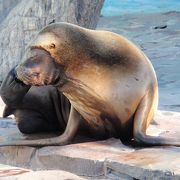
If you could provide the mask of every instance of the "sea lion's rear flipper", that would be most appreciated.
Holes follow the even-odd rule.
[[[169,145],[180,146],[180,138],[178,137],[168,137],[154,136],[148,135],[147,136],[146,131],[154,115],[154,108],[158,107],[157,106],[157,99],[158,94],[157,90],[154,90],[150,88],[150,89],[145,95],[142,99],[136,111],[134,119],[133,136],[136,141],[146,145],[155,145],[153,146],[160,145]]]

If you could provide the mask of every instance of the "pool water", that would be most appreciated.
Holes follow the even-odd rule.
[[[156,12],[175,11],[180,11],[180,0],[105,0],[104,5],[102,9],[101,14],[104,16],[118,16],[124,14],[136,13],[141,12]]]

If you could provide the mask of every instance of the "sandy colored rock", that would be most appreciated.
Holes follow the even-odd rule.
[[[83,176],[90,176],[95,177],[104,175],[104,162],[106,158],[111,157],[120,153],[131,152],[135,149],[122,145],[120,141],[115,139],[110,139],[106,141],[91,142],[76,144],[64,146],[60,146],[46,147],[38,149],[33,149],[30,147],[15,147],[10,146],[8,147],[0,147],[0,161],[1,163],[15,166],[24,167],[35,170],[42,169],[47,170],[59,169],[63,170]],[[17,163],[14,163],[16,159]]]
[[[0,179],[3,179],[3,177],[7,177],[12,176],[23,174],[31,171],[32,170],[18,167],[12,166],[1,164],[0,165]]]
[[[46,168],[51,169],[56,169],[57,167],[60,169],[74,173],[79,175],[84,176],[96,177],[104,175],[104,162],[106,158],[111,157],[118,154],[119,153],[123,153],[127,151],[133,151],[133,149],[131,149],[123,145],[122,145],[120,141],[115,139],[108,139],[110,140],[84,143],[70,145],[58,147],[54,147],[42,148],[38,150],[36,156],[37,157],[32,160],[32,166],[35,167],[41,167],[42,169]]]
[[[105,175],[111,177],[122,177],[126,179],[154,179],[152,180],[159,179],[180,179],[180,148],[174,147],[167,147],[165,148],[161,147],[157,147],[155,148],[145,148],[137,150],[131,153],[121,154],[112,158],[108,158],[105,163]]]
[[[84,180],[84,178],[83,178],[71,173],[59,170],[52,170],[48,171],[40,171],[30,172],[19,175],[9,176],[5,177],[1,177],[0,179],[5,180],[33,180],[31,179],[36,180],[66,180],[70,179],[75,180]]]
[[[116,179],[120,178],[129,179],[137,178],[136,179],[180,179],[180,148],[176,147],[168,147],[138,148],[134,148],[122,145],[118,139],[108,139],[110,140],[76,144],[71,145],[56,147],[46,147],[38,149],[32,153],[30,158],[24,158],[24,162],[23,167],[36,170],[40,169],[49,170],[55,169],[59,169],[73,173],[82,176],[95,178],[97,179],[104,176],[108,178]],[[21,160],[25,152],[20,151],[20,147],[16,147],[19,149],[19,153],[17,153],[17,149],[11,152],[11,154],[19,154],[17,157]],[[8,163],[11,164],[11,160],[15,157],[11,156],[5,158],[9,158]],[[0,148],[1,155],[6,153],[6,151],[2,151],[2,148]],[[17,162],[17,166],[19,166],[18,161]],[[14,149],[14,147],[8,147]]]

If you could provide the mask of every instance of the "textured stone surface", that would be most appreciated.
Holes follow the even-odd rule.
[[[0,165],[0,179],[4,179],[2,178],[7,177],[17,175],[23,174],[27,172],[29,172],[32,170],[23,168],[12,166],[1,164]]]
[[[37,159],[33,159],[36,161],[34,163],[32,160],[32,166],[35,167],[41,167],[42,169],[46,168],[51,169],[55,169],[58,167],[63,170],[65,170],[83,176],[90,176],[95,177],[104,175],[104,163],[105,159],[112,156],[125,151],[133,151],[133,149],[131,149],[122,145],[120,141],[115,139],[110,139],[106,141],[101,141],[85,143],[71,145],[59,147],[51,147],[45,148],[47,147],[40,149],[37,153]],[[52,164],[48,163],[50,162],[54,162]],[[38,158],[38,164],[37,162],[36,164],[37,160]]]
[[[3,180],[33,180],[60,180],[58,179],[65,180],[69,179],[78,180],[82,180],[85,179],[74,174],[60,170],[56,170],[38,171],[32,171],[28,169],[25,169],[11,166],[3,165],[0,164],[0,179]]]
[[[13,166],[26,167],[30,167],[31,165],[31,159],[36,150],[36,148],[28,147],[12,147],[8,146],[10,147],[1,147],[0,150],[0,162],[3,164],[11,165]]]
[[[28,147],[25,149],[29,154],[32,153],[30,157],[23,155],[27,153],[19,147],[11,147],[11,155],[7,153],[9,149],[6,147],[0,148],[0,158],[1,162],[7,164],[1,158],[2,154],[5,154],[8,159],[9,164],[13,164],[10,162],[15,158],[17,161],[17,166],[21,166],[18,163],[19,159],[24,160],[23,168],[25,167],[36,170],[44,169],[46,170],[59,169],[63,170],[83,176],[94,177],[98,178],[104,175],[109,178],[116,179],[122,177],[126,179],[130,179],[134,178],[141,179],[176,179],[180,178],[180,148],[176,147],[162,147],[146,148],[136,149],[132,148],[122,145],[120,141],[115,139],[108,139],[110,140],[69,145],[65,146],[57,147],[47,147],[36,149],[33,154],[31,147]]]
[[[16,166],[29,168],[35,170],[42,169],[46,169],[50,170],[55,169],[59,169],[67,171],[83,176],[93,176],[91,177],[102,176],[104,173],[104,162],[106,158],[114,156],[120,154],[118,153],[131,152],[135,149],[122,145],[120,141],[115,139],[111,139],[104,141],[92,142],[62,146],[46,147],[38,149],[33,148],[29,147],[0,147],[0,163]]]
[[[0,74],[0,80],[1,82],[8,70],[21,61],[22,56],[26,46],[33,38],[37,32],[45,26],[52,22],[58,22],[62,21],[65,22],[69,22],[83,26],[89,28],[95,28],[97,23],[101,8],[104,0],[78,0],[74,1],[70,0],[61,0],[63,1],[55,0],[40,0],[16,1],[14,0],[12,4],[12,8],[8,8],[7,12],[0,7],[0,14],[3,13],[7,14],[7,17],[2,18],[3,20],[0,24],[0,40],[1,44],[0,49],[0,63],[1,67]],[[9,0],[5,4],[5,0],[0,2],[0,6],[4,6],[8,7]],[[10,13],[8,9],[12,9]]]
[[[108,177],[113,177],[115,180],[115,177],[121,177],[127,179],[134,179],[132,178],[141,179],[154,179],[152,180],[159,179],[180,179],[180,148],[174,147],[168,147],[164,148],[159,147],[161,148],[150,148],[140,149],[133,152],[132,153],[120,154],[111,158],[111,157],[106,160],[105,165],[105,175]]]
[[[0,24],[9,13],[17,4],[17,3],[21,1],[19,0],[0,0]]]

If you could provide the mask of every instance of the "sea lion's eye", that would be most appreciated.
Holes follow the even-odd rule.
[[[49,46],[50,49],[54,49],[55,48],[55,44],[53,43],[52,42]]]

